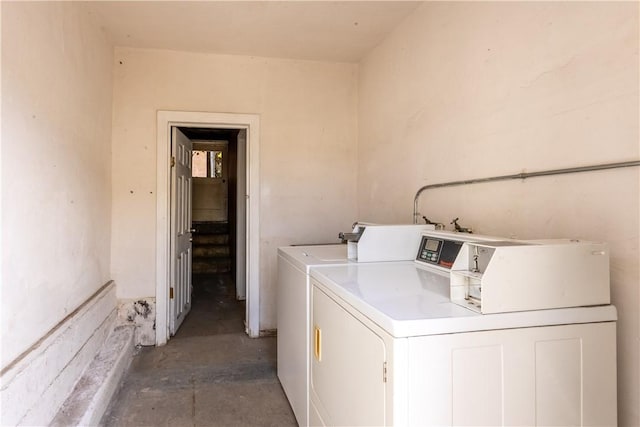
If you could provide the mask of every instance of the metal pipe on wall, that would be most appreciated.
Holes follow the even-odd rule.
[[[413,222],[417,225],[419,216],[418,209],[418,201],[420,196],[423,191],[431,189],[481,183],[519,179],[523,180],[528,178],[557,175],[586,172],[613,169],[640,166],[640,160],[602,164],[569,168],[556,169],[507,175],[447,182],[427,185],[420,188],[416,193],[414,199]]]

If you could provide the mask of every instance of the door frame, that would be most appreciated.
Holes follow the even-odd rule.
[[[170,233],[171,126],[185,127],[246,129],[247,134],[246,149],[246,235],[245,272],[247,280],[246,315],[245,332],[251,337],[258,337],[260,333],[259,324],[260,281],[259,220],[260,195],[259,170],[259,114],[240,114],[158,110],[157,115],[157,171],[156,198],[157,202],[156,221],[156,346],[165,345],[169,338],[169,291],[170,279],[169,275]]]

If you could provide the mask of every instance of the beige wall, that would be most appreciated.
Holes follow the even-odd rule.
[[[495,3],[430,3],[422,6],[361,63],[359,87],[358,205],[360,216],[375,221],[412,221],[413,195],[421,185],[463,179],[628,160],[639,159],[638,3],[584,3]],[[639,279],[639,177],[638,168],[452,188],[423,193],[419,210],[424,216],[449,224],[452,218],[459,216],[461,225],[473,227],[477,232],[526,238],[573,237],[608,241],[611,246],[611,281],[613,301],[619,312],[618,343],[619,420],[621,425],[639,425]]]
[[[156,110],[174,110],[260,114],[260,254],[261,258],[260,329],[275,328],[275,284],[277,247],[294,243],[337,241],[337,232],[355,221],[357,65],[191,53],[186,52],[116,48],[114,61],[113,168],[112,274],[118,285],[118,296],[123,299],[155,296],[156,128]]]
[[[2,368],[28,348],[109,280],[110,256],[111,169],[110,162],[112,82],[112,48],[99,28],[80,4],[68,2],[44,3],[2,2],[2,281],[1,288]]]
[[[228,194],[228,183],[221,183],[221,179],[211,178],[193,178],[192,185],[192,221],[228,221],[228,205],[229,201]]]

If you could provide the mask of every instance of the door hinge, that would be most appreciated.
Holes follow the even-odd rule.
[[[383,362],[383,382],[386,383],[387,381],[387,361]]]
[[[171,167],[175,167],[176,161],[174,156],[171,157],[171,163],[170,161]]]
[[[172,287],[170,287],[170,290],[169,295],[170,299],[173,299],[174,297],[174,288]]]

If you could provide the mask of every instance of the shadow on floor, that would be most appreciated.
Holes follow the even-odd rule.
[[[119,391],[114,397],[100,425],[107,426],[297,426],[296,421],[276,375],[276,337],[251,339],[244,332],[245,303],[235,300],[234,284],[229,275],[209,275],[194,278],[194,292],[192,308],[178,332],[165,346],[141,348],[137,353]]]
[[[245,332],[245,302],[236,300],[235,284],[230,274],[199,274],[193,276],[193,293],[191,310],[173,339],[178,339],[197,336],[207,336],[220,334]]]

